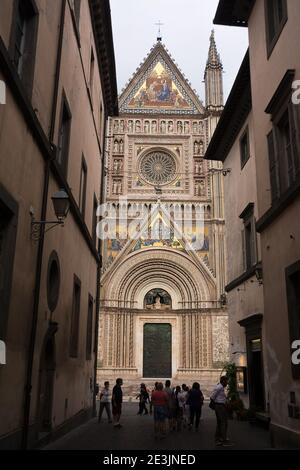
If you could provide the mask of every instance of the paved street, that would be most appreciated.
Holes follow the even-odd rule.
[[[122,429],[114,429],[112,425],[107,423],[106,415],[100,424],[94,419],[74,430],[54,443],[44,448],[50,450],[176,450],[219,449],[214,446],[215,419],[214,412],[209,409],[206,402],[204,406],[202,419],[198,432],[186,430],[171,433],[163,440],[157,442],[154,438],[152,416],[137,416],[138,405],[131,403],[123,404]],[[270,449],[269,433],[265,430],[245,422],[234,421],[229,421],[229,437],[236,445],[227,449],[248,450]]]

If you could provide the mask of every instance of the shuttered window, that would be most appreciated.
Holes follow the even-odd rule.
[[[268,143],[269,163],[270,173],[271,191],[272,201],[274,201],[278,199],[280,192],[279,186],[278,163],[277,156],[275,150],[275,142],[274,131],[272,130],[268,135],[267,137]]]

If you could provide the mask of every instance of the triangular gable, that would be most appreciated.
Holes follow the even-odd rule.
[[[204,114],[205,110],[200,100],[180,71],[162,44],[158,42],[130,81],[128,85],[119,98],[119,107],[120,113],[131,113],[160,114],[164,113],[169,114]]]
[[[193,249],[193,239],[186,236],[178,226],[163,205],[158,204],[153,207],[148,215],[143,219],[142,224],[138,223],[139,229],[134,230],[129,239],[123,244],[115,258],[103,268],[102,274],[106,276],[120,264],[126,256],[133,252],[149,248],[163,248],[179,250],[189,256],[199,265],[212,275],[213,274],[206,260],[209,249],[205,241],[206,237],[203,238],[204,244],[199,251]],[[171,228],[168,234],[170,236],[170,240],[164,240],[158,239],[156,244],[154,239],[149,240],[145,239],[145,234],[149,232],[149,227],[157,222],[159,219],[163,226]],[[152,243],[147,244],[148,241]]]

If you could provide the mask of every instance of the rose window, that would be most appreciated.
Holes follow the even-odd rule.
[[[140,165],[140,171],[142,176],[148,183],[158,185],[166,184],[171,182],[175,178],[176,172],[176,165],[174,160],[172,156],[168,154],[161,151],[158,151],[149,153],[142,158]]]

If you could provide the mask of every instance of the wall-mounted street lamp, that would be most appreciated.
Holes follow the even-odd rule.
[[[259,263],[256,265],[255,272],[255,273],[257,280],[261,286],[263,283],[263,270],[262,265],[263,264]]]
[[[58,225],[63,226],[66,218],[68,214],[70,206],[69,196],[67,194],[64,190],[60,190],[51,197],[55,214],[58,220],[52,221],[36,221],[34,217],[34,212],[32,208],[30,212],[31,218],[31,236],[32,240],[37,241],[40,239],[40,226],[52,225],[45,231],[45,233]]]

